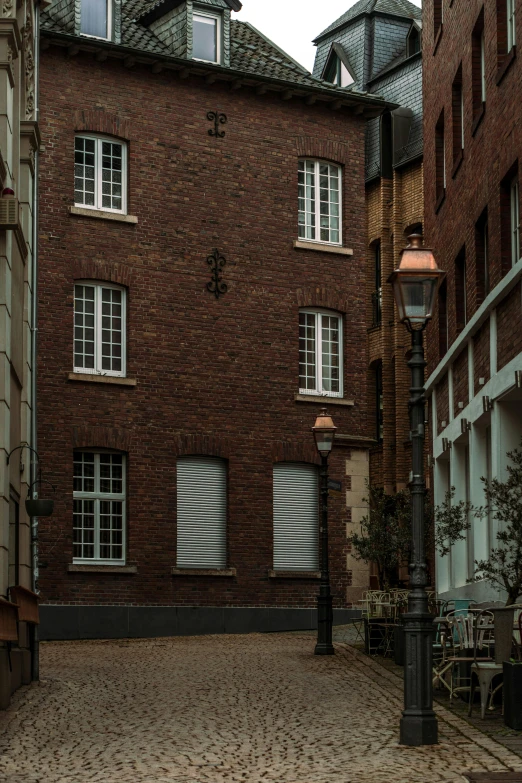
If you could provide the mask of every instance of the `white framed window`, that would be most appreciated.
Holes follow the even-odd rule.
[[[341,187],[342,177],[341,168],[337,165],[325,162],[303,159],[298,164],[298,237],[302,239],[340,245],[342,241],[341,223],[342,205]]]
[[[81,8],[80,31],[82,35],[108,40],[112,37],[110,33],[112,25],[112,0],[81,0]]]
[[[317,468],[312,465],[296,463],[278,463],[273,466],[273,566],[275,570],[316,571],[319,567],[319,477]]]
[[[124,455],[117,453],[100,453],[88,451],[79,451],[74,454],[73,503],[73,563],[107,563],[125,565],[125,516],[126,512],[125,461]]]
[[[125,362],[126,290],[114,285],[80,281],[75,284],[74,295],[74,372],[114,376],[125,376],[126,371]]]
[[[326,311],[312,310],[302,310],[299,314],[299,393],[335,397],[343,397],[343,379],[342,317],[338,314]]]
[[[221,61],[222,39],[222,18],[220,14],[194,9],[193,18],[193,40],[192,57],[197,60],[219,64]]]
[[[520,260],[520,213],[519,188],[518,177],[511,184],[510,194],[511,210],[511,243],[512,265],[514,265]]]
[[[225,569],[227,564],[227,463],[221,459],[212,457],[188,456],[177,459],[177,568]]]
[[[507,4],[507,51],[510,52],[512,48],[516,45],[516,19],[515,8],[516,0],[506,0]]]
[[[127,148],[126,144],[106,137],[84,136],[77,135],[75,139],[75,205],[95,209],[120,213],[126,213]]]

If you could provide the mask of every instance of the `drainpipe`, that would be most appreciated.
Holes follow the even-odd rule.
[[[33,188],[33,211],[32,218],[33,240],[32,265],[32,304],[31,331],[32,335],[31,346],[31,427],[30,442],[33,449],[37,451],[37,349],[38,287],[38,182],[39,154],[37,149],[35,153]],[[35,3],[35,116],[37,123],[39,119],[39,47],[40,7],[39,3]],[[34,592],[38,592],[38,519],[33,517],[31,521],[32,588]],[[33,625],[31,644],[31,674],[32,680],[39,680],[39,646],[38,625]],[[38,468],[34,452],[31,452],[31,485],[38,477]]]

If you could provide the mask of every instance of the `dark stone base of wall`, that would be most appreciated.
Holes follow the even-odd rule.
[[[41,605],[39,635],[41,640],[104,639],[121,638],[146,638],[214,634],[229,634],[266,633],[315,629],[318,625],[316,608],[201,607],[75,605]],[[360,609],[334,609],[334,625],[341,625],[360,615]]]

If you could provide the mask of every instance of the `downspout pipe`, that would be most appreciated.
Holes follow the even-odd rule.
[[[33,198],[32,229],[32,287],[31,320],[31,423],[30,443],[33,450],[37,451],[37,379],[38,291],[38,214],[39,208],[38,197],[39,152],[37,148],[34,159]],[[39,44],[40,26],[40,4],[35,2],[35,119],[39,122],[39,64],[40,48]],[[32,590],[38,593],[38,519],[33,517],[31,523]],[[35,681],[39,680],[39,644],[38,625],[33,625],[31,644],[31,678]],[[38,477],[38,466],[33,452],[31,452],[31,485],[37,487],[34,483]]]

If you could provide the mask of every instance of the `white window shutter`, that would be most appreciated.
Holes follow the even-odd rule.
[[[196,568],[219,569],[226,568],[227,471],[226,462],[218,458],[204,457],[182,457],[177,460],[177,568]]]
[[[277,463],[273,469],[274,557],[274,570],[317,571],[319,566],[318,481],[318,472],[315,466],[295,463]]]

